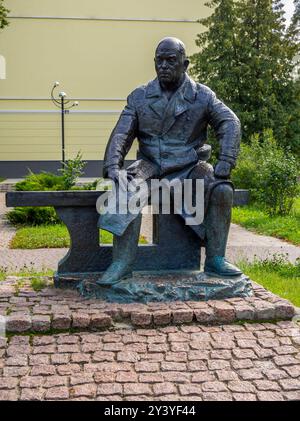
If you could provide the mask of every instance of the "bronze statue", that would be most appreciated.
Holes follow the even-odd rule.
[[[187,73],[189,62],[186,56],[184,44],[179,39],[167,37],[163,39],[157,46],[155,54],[155,66],[157,78],[147,84],[137,88],[128,96],[127,103],[110,137],[105,154],[103,175],[117,182],[120,171],[123,167],[124,160],[135,138],[138,139],[139,148],[137,160],[127,168],[128,180],[139,176],[145,180],[153,178],[173,177],[197,179],[203,179],[205,188],[205,215],[203,223],[191,228],[205,241],[206,249],[205,272],[216,276],[237,276],[243,273],[224,258],[230,225],[233,194],[233,186],[229,178],[238,156],[240,140],[240,123],[236,115],[216,97],[215,93],[206,86],[192,80]],[[106,214],[99,217],[99,227],[114,233],[113,261],[102,277],[96,282],[102,286],[110,286],[131,275],[137,249],[142,215],[114,215]],[[220,144],[220,151],[215,169],[207,161],[210,156],[210,146],[206,144],[208,124],[212,127]]]

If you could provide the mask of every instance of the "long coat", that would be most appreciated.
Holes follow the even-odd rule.
[[[161,90],[159,82],[155,79],[147,84],[136,89],[128,96],[126,105],[111,135],[106,149],[103,168],[103,176],[107,177],[108,167],[114,167],[122,169],[125,157],[136,137],[138,141],[138,159],[128,167],[127,172],[134,177],[145,180],[153,178],[199,178],[204,179],[206,206],[208,201],[210,192],[215,185],[229,181],[215,180],[212,166],[205,162],[208,158],[206,141],[208,125],[212,126],[219,141],[220,147],[219,159],[229,162],[233,167],[239,152],[240,136],[240,123],[237,117],[227,106],[217,99],[213,91],[206,86],[195,82],[186,74],[182,84],[169,100]],[[118,215],[107,213],[99,218],[99,227],[121,236],[129,224],[138,215]],[[203,230],[199,229],[199,235],[203,237]]]

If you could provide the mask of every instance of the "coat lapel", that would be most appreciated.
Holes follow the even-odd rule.
[[[162,130],[162,134],[166,134],[171,128],[175,122],[177,117],[178,117],[189,109],[189,104],[194,102],[196,95],[196,84],[186,74],[185,80],[179,89],[175,93],[169,102],[162,92],[157,78],[148,84],[146,93],[146,97],[150,99],[149,107],[163,120]]]

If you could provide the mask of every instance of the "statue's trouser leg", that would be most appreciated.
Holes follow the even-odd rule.
[[[137,253],[139,237],[140,232],[142,215],[140,214],[131,222],[122,236],[114,235],[113,246],[113,261],[103,275],[100,280],[96,281],[98,285],[109,286],[119,282],[120,280],[131,276],[135,259]]]
[[[205,271],[214,273],[223,276],[233,276],[240,275],[242,272],[236,267],[225,260],[226,247],[229,233],[231,218],[231,211],[233,199],[233,188],[227,183],[217,185],[212,191],[206,217],[204,222],[206,233],[206,252]]]

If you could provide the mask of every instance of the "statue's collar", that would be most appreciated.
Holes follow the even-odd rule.
[[[197,90],[196,89],[196,84],[186,73],[185,75],[185,79],[182,84],[179,88],[177,88],[182,90],[183,97],[190,102],[194,102],[196,95]],[[163,95],[159,82],[157,78],[155,78],[155,79],[149,82],[146,88],[146,97],[148,98],[155,97],[159,97],[163,96]]]

